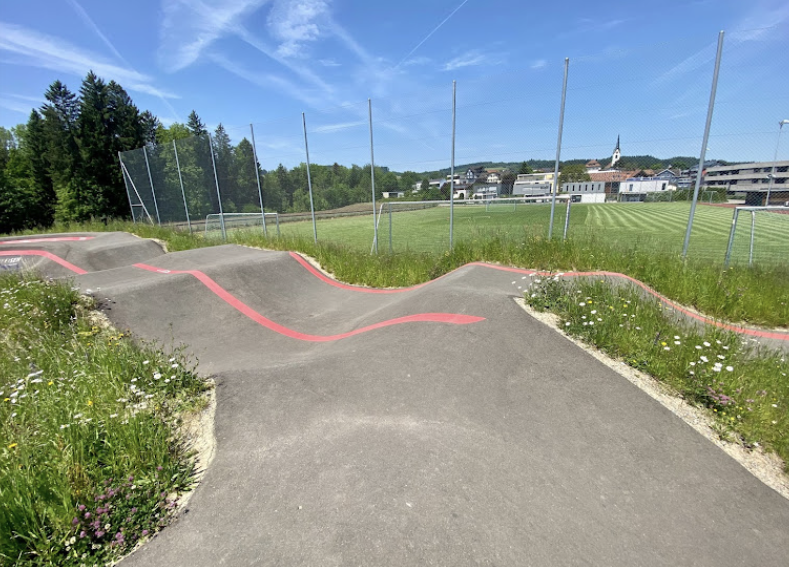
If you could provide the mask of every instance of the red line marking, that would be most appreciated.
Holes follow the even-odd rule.
[[[279,324],[263,316],[228,292],[203,272],[196,270],[169,270],[139,263],[133,267],[161,274],[189,274],[196,278],[221,299],[249,318],[262,326],[287,337],[310,342],[329,342],[346,338],[377,329],[399,324],[415,322],[433,322],[462,325],[474,323],[486,320],[482,317],[445,313],[425,313],[412,315],[384,321],[348,332],[334,335],[312,335],[299,332]]]
[[[0,256],[38,256],[46,258],[62,266],[79,275],[87,274],[87,271],[82,269],[59,257],[47,251],[35,250],[13,250],[11,251],[0,251]]]
[[[90,236],[84,236],[80,237],[55,237],[47,238],[47,237],[27,239],[5,240],[0,240],[0,245],[25,244],[49,242],[81,241],[91,240],[96,237]]]
[[[693,312],[676,303],[655,291],[639,280],[620,273],[604,271],[595,271],[591,272],[572,272],[562,273],[562,277],[605,276],[624,279],[640,287],[666,305],[697,321],[740,334],[764,338],[789,341],[789,333],[764,331],[742,327],[721,322]],[[381,290],[352,286],[340,283],[328,277],[316,269],[297,253],[290,252],[291,257],[295,259],[311,273],[323,281],[333,286],[352,291],[371,293],[397,293],[411,291],[432,283],[452,273],[452,271],[434,280],[412,287],[387,290]],[[554,273],[495,265],[481,262],[471,262],[453,271],[453,272],[468,266],[473,266],[531,276],[554,276]]]

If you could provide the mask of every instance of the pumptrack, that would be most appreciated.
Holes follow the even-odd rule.
[[[541,272],[472,263],[428,283],[405,289],[372,289],[338,283],[297,254],[225,246],[166,254],[156,243],[122,233],[82,234],[0,240],[0,256],[53,277],[66,277],[100,300],[114,324],[147,339],[183,342],[217,382],[216,457],[179,520],[124,561],[123,565],[554,565],[782,565],[789,551],[789,503],[632,384],[514,304],[513,273],[527,280]],[[780,349],[789,344],[789,333],[733,326],[697,315],[621,273],[566,273],[562,277],[601,277],[628,282],[697,324],[714,324]]]

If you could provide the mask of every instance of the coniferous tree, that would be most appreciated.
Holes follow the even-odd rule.
[[[207,134],[208,132],[205,125],[201,120],[197,114],[195,110],[192,110],[188,118],[187,126],[193,135],[198,136],[202,136]]]

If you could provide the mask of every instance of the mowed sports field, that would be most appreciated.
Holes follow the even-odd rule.
[[[572,204],[568,235],[575,240],[594,239],[625,248],[648,248],[671,253],[681,253],[691,205],[684,203],[640,203]],[[550,213],[550,204],[510,204],[498,205],[456,205],[454,209],[454,238],[456,243],[468,240],[483,240],[494,237],[520,239],[524,234],[547,235]],[[441,252],[449,246],[449,206],[441,206],[413,211],[401,211],[399,203],[392,203],[391,239],[393,251]],[[733,215],[733,208],[698,204],[688,256],[723,262]],[[789,215],[759,211],[756,215],[754,238],[754,263],[784,263],[789,257]],[[362,250],[370,250],[373,239],[373,221],[372,214],[317,220],[317,228],[319,240],[337,242]],[[732,254],[732,262],[748,262],[751,222],[750,213],[741,213]],[[281,222],[282,235],[312,238],[312,222],[308,221]],[[390,238],[388,207],[385,203],[379,226],[379,251],[388,251]],[[557,202],[554,235],[561,236],[565,220],[565,205]]]

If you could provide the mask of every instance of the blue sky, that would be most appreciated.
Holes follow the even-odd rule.
[[[222,122],[236,141],[247,135],[254,122],[260,162],[267,168],[304,161],[301,113],[306,113],[312,162],[370,163],[366,99],[372,98],[376,162],[398,171],[447,168],[450,155],[452,80],[457,80],[457,163],[554,158],[564,58],[571,58],[562,159],[608,156],[620,134],[623,154],[698,155],[710,89],[718,30],[726,30],[724,56],[708,158],[770,160],[774,152],[779,120],[789,117],[789,4],[782,0],[721,0],[589,3],[584,1],[540,2],[473,0],[402,0],[395,2],[348,0],[28,0],[0,5],[0,124],[7,127],[26,121],[30,108],[41,104],[48,84],[59,78],[75,91],[89,69],[124,86],[141,109],[149,109],[164,122],[184,121],[193,108],[211,128]],[[780,155],[789,160],[788,138]]]

